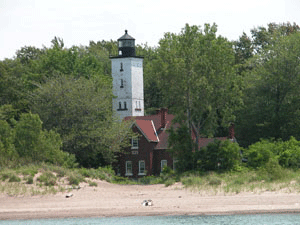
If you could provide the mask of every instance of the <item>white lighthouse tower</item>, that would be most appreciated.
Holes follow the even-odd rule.
[[[143,57],[136,56],[135,51],[135,39],[128,34],[127,30],[125,30],[125,34],[118,39],[118,56],[110,57],[112,64],[113,90],[113,94],[117,97],[113,101],[113,108],[114,112],[118,114],[121,121],[124,117],[131,116],[144,116],[144,103],[143,80]]]

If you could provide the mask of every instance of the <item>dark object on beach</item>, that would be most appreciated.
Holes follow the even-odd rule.
[[[153,201],[151,200],[144,200],[142,203],[143,206],[153,206]]]
[[[73,196],[73,194],[72,193],[68,193],[66,196],[66,198],[69,198]]]

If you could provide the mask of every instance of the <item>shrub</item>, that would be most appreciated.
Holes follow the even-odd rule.
[[[58,177],[63,177],[67,174],[67,170],[65,168],[61,167],[57,167],[52,171],[56,172]]]
[[[160,177],[150,176],[146,176],[144,177],[138,179],[140,180],[138,180],[140,184],[147,184],[145,185],[152,184],[157,184],[162,182],[162,179]]]
[[[283,169],[279,164],[277,160],[273,159],[270,159],[268,163],[263,167],[259,168],[258,172],[257,172],[261,180],[272,181],[279,180],[285,177],[285,173]]]
[[[11,177],[11,173],[9,172],[3,172],[1,175],[1,180],[4,181],[10,178]]]
[[[275,159],[275,155],[273,152],[276,147],[275,143],[269,140],[262,140],[260,141],[255,143],[249,146],[247,150],[245,151],[245,155],[248,160],[248,165],[251,167],[256,168],[264,166],[271,158]]]
[[[299,168],[300,166],[300,141],[297,141],[294,137],[290,137],[290,140],[283,142],[281,141],[277,142],[277,153],[279,157],[278,160],[280,165],[287,168]]]
[[[56,177],[52,172],[48,171],[44,173],[37,178],[37,180],[43,183],[47,186],[53,186],[56,184],[56,180],[57,178]]]
[[[79,185],[79,183],[84,181],[84,178],[81,174],[77,173],[71,173],[68,178],[69,184],[72,185]]]
[[[80,168],[78,171],[82,176],[87,177],[91,177],[96,178],[95,174],[94,169]]]
[[[38,173],[38,172],[37,168],[34,168],[26,167],[20,171],[22,174],[26,176],[27,175],[33,176]]]
[[[25,183],[29,184],[33,184],[33,178],[34,177],[31,176],[27,177],[27,182]]]
[[[112,181],[113,183],[124,184],[136,184],[136,182],[127,178],[127,177],[114,176]]]
[[[216,139],[213,143],[209,143],[206,147],[200,148],[200,150],[195,155],[197,163],[197,168],[203,171],[207,171],[230,170],[234,169],[241,161],[240,148],[237,143],[233,143],[229,140],[221,141]]]
[[[210,185],[214,185],[212,186],[217,185],[215,186],[221,185],[222,181],[222,180],[216,177],[210,177],[208,181],[209,186]]]
[[[97,187],[99,185],[95,182],[89,181],[88,184],[89,182],[89,186],[93,186]]]
[[[12,174],[9,179],[9,182],[20,182],[21,180],[22,179],[14,174]]]
[[[166,187],[167,187],[174,184],[176,181],[175,179],[169,178],[171,179],[167,179],[164,183]]]

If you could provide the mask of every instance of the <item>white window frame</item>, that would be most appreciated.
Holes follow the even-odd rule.
[[[126,171],[125,176],[132,176],[133,175],[132,170],[132,161],[126,161],[125,163],[125,167]]]
[[[163,170],[164,166],[167,166],[167,160],[161,160],[161,173]]]
[[[139,163],[139,171],[138,175],[146,175],[145,171],[146,172],[145,166],[146,168],[145,163],[145,161],[144,160],[140,160]]]
[[[138,149],[139,143],[138,137],[134,138],[132,138],[131,141],[131,149]]]

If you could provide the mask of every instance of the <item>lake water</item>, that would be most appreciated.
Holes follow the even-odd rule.
[[[146,225],[175,225],[186,224],[193,225],[212,224],[216,225],[220,224],[225,225],[282,225],[300,225],[300,214],[254,214],[250,215],[239,215],[197,216],[155,216],[133,217],[123,217],[101,218],[80,218],[58,219],[51,219],[29,220],[12,220],[0,221],[0,225],[63,225],[123,225],[141,224]]]

